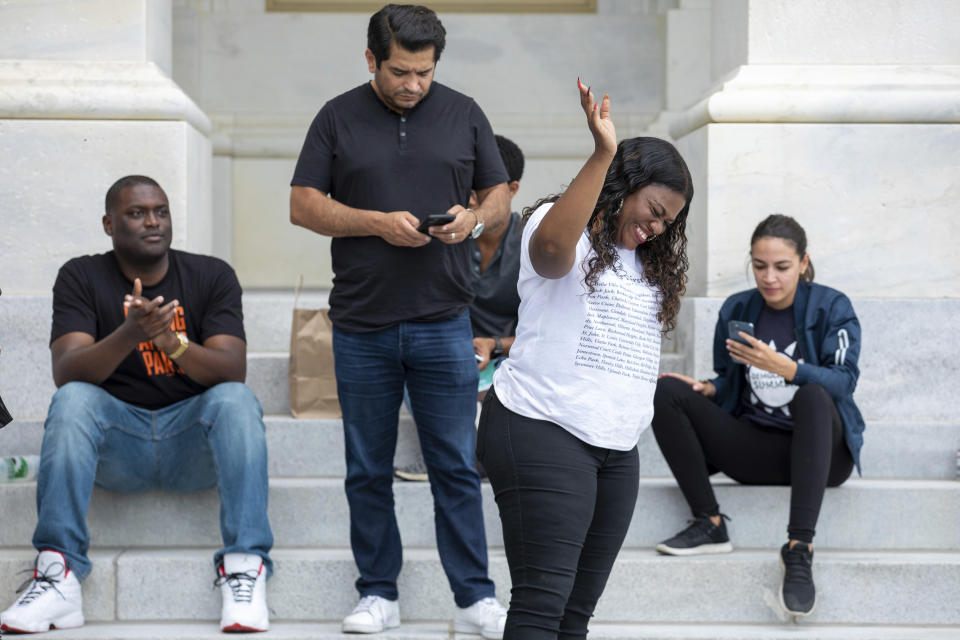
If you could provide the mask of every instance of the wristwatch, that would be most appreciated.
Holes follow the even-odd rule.
[[[495,346],[491,354],[491,358],[495,357],[499,357],[504,355],[503,345],[499,336],[492,337],[495,342]]]
[[[471,237],[475,239],[482,234],[485,225],[480,219],[477,213],[472,209],[466,209],[470,212],[475,216],[476,222],[475,226],[470,233]]]
[[[179,347],[173,352],[167,356],[172,360],[177,360],[187,349],[189,345],[189,340],[184,332],[178,332],[175,334],[179,341]]]

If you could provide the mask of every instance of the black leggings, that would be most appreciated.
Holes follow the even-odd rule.
[[[492,390],[485,397],[479,425],[477,453],[492,483],[501,518],[506,555],[512,579],[511,599],[503,640],[569,640],[586,638],[588,620],[592,615],[628,529],[637,498],[639,474],[637,449],[618,451],[588,445],[552,422],[527,418],[505,408]]]
[[[659,379],[654,400],[655,412],[652,425],[657,442],[695,516],[719,514],[719,508],[708,476],[720,471],[742,484],[791,486],[790,518],[788,528],[789,539],[812,542],[826,486],[839,486],[850,476],[854,463],[845,441],[842,423],[832,399],[824,388],[817,384],[802,384],[788,406],[794,423],[792,431],[760,426],[743,417],[733,417],[680,379],[666,377]]]

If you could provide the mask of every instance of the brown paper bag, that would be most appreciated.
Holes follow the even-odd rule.
[[[289,365],[290,409],[293,416],[299,418],[341,418],[341,413],[337,392],[332,343],[332,323],[329,318],[328,309],[306,309],[298,308],[300,284],[295,297],[292,321]]]

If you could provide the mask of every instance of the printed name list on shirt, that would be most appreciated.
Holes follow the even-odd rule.
[[[621,273],[618,277],[639,284],[642,288],[628,287],[616,280],[606,281],[591,295],[587,296],[587,317],[582,330],[574,364],[578,366],[655,383],[659,372],[661,326],[657,318],[659,307],[656,295],[650,291],[640,277]]]

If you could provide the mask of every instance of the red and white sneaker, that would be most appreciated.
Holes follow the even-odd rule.
[[[26,633],[36,633],[48,631],[52,628],[62,629],[80,627],[84,624],[80,583],[73,572],[67,567],[65,559],[60,552],[47,550],[39,553],[35,565],[34,576],[17,591],[22,593],[15,603],[0,615],[0,630],[7,632]]]
[[[223,632],[252,632],[267,631],[269,627],[269,615],[266,599],[266,569],[260,556],[253,554],[230,553],[223,556],[215,585],[220,586],[222,599],[222,610],[220,626]]]

